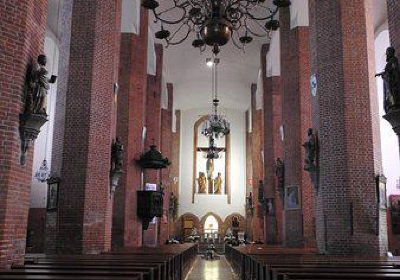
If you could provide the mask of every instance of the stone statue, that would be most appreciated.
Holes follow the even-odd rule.
[[[386,59],[387,63],[384,71],[375,76],[381,76],[383,80],[384,84],[384,108],[386,113],[389,113],[392,109],[400,107],[400,71],[398,59],[395,55],[395,50],[392,46],[386,49]]]
[[[204,172],[199,172],[198,184],[199,186],[199,193],[204,194],[206,193],[207,187],[207,180]]]
[[[284,163],[281,158],[277,158],[275,166],[275,173],[277,180],[277,188],[279,193],[280,193],[282,201],[284,200],[284,184],[285,168]]]
[[[28,75],[27,79],[28,85],[28,90],[26,98],[26,102],[25,113],[34,114],[47,115],[46,111],[47,107],[47,95],[50,88],[49,84],[52,84],[56,82],[57,77],[53,75],[49,80],[47,77],[48,72],[46,69],[47,60],[46,56],[42,54],[38,56],[37,64],[33,65],[32,70]]]
[[[122,171],[123,167],[123,152],[124,150],[123,145],[118,136],[112,146],[111,157],[111,170],[116,171]]]
[[[221,194],[222,184],[222,182],[221,173],[218,173],[218,176],[215,178],[214,183],[214,194]]]
[[[316,169],[317,165],[316,166],[317,152],[317,139],[315,133],[314,133],[312,128],[311,128],[309,129],[308,130],[308,141],[306,142],[302,145],[305,149],[304,170],[308,171],[312,171]]]

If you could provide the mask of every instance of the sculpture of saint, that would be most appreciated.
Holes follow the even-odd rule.
[[[302,145],[305,149],[304,170],[309,171],[313,171],[316,167],[317,147],[317,140],[312,128],[311,128],[309,129],[308,130],[308,141],[306,142]]]
[[[206,193],[207,187],[207,180],[204,172],[199,172],[198,184],[199,186],[199,193],[204,194]]]
[[[277,158],[275,166],[275,173],[277,180],[277,188],[281,196],[282,202],[284,199],[284,182],[285,168],[283,160],[279,158]]]
[[[47,115],[46,111],[47,107],[47,96],[50,85],[56,82],[57,77],[53,75],[49,80],[47,77],[48,71],[46,70],[47,58],[44,54],[38,56],[37,65],[34,65],[33,70],[29,73],[28,80],[28,91],[26,105],[26,113],[30,113],[43,115]]]
[[[384,107],[386,114],[392,109],[400,106],[400,69],[398,60],[395,54],[395,50],[392,46],[386,49],[386,59],[387,63],[384,71],[375,76],[381,76],[383,80],[384,84]]]
[[[221,173],[218,173],[218,176],[215,178],[214,183],[214,194],[221,194],[222,184],[222,182]]]
[[[111,170],[116,171],[122,171],[123,167],[123,152],[124,150],[123,145],[118,136],[112,146],[111,157]]]

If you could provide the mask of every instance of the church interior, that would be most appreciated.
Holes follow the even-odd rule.
[[[400,0],[0,0],[0,279],[134,279],[141,280],[400,279],[400,65]]]

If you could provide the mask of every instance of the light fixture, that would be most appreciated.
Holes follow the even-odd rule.
[[[245,45],[251,43],[254,37],[266,37],[270,32],[279,29],[279,22],[275,17],[280,9],[291,5],[291,0],[273,0],[273,7],[269,6],[269,1],[261,0],[164,0],[161,6],[157,0],[141,0],[141,6],[152,11],[155,18],[155,23],[161,23],[161,30],[155,33],[156,38],[166,40],[167,45],[177,45],[185,41],[191,33],[195,33],[196,39],[192,42],[192,46],[204,51],[207,45],[213,47],[213,52],[218,53],[221,46],[227,44],[231,39],[235,46],[244,51]],[[164,27],[173,25],[178,26],[174,32],[169,31]]]
[[[39,182],[43,183],[47,181],[50,177],[50,170],[47,165],[47,161],[48,160],[44,159],[39,169],[35,174],[34,178],[38,180]]]
[[[213,68],[212,79],[212,110],[204,124],[202,128],[202,134],[209,138],[213,140],[218,139],[224,137],[230,133],[230,124],[223,115],[218,112],[219,101],[218,96],[218,64],[220,63],[220,59],[215,56],[214,54],[212,70]],[[213,145],[214,141],[210,141],[210,149],[214,147]]]

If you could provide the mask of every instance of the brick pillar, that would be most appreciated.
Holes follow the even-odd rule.
[[[161,131],[162,129],[161,138],[161,149],[163,156],[172,159],[172,149],[173,141],[172,124],[173,102],[173,84],[167,83],[167,89],[168,101],[167,108],[162,108]],[[163,244],[169,237],[169,227],[170,223],[173,224],[171,215],[169,212],[169,203],[170,193],[173,192],[171,184],[171,174],[172,166],[171,166],[167,168],[162,170],[161,179],[163,183],[164,191],[164,207],[164,216],[161,220],[160,223],[159,244]],[[172,165],[177,164],[172,162]]]
[[[142,138],[142,133],[146,118],[147,80],[147,56],[148,34],[148,12],[142,8],[140,23],[140,34],[138,35],[131,33],[122,33],[119,78],[119,83],[120,87],[118,101],[118,111],[117,134],[121,139],[125,148],[124,155],[124,174],[114,197],[113,228],[112,240],[114,248],[129,247],[137,247],[142,245],[142,230],[141,221],[136,214],[137,206],[137,190],[142,190],[142,170],[135,160],[139,159],[144,149],[144,144]]]
[[[397,56],[399,56],[400,50],[400,2],[397,0],[387,0],[388,15],[389,29],[391,45],[395,48],[397,52]]]
[[[26,231],[30,199],[30,186],[32,170],[33,144],[29,149],[25,166],[20,165],[20,157],[19,114],[23,113],[24,107],[23,103],[25,80],[28,65],[43,52],[46,24],[47,1],[36,2],[25,0],[0,0],[0,47],[1,51],[0,62],[0,175],[0,268],[5,268],[13,264],[22,264],[25,252]]]
[[[118,62],[121,15],[121,1],[107,0],[76,0],[71,3],[67,3],[63,11],[63,19],[70,19],[64,26],[60,49],[60,75],[56,108],[57,112],[55,119],[52,164],[52,175],[60,178],[59,196],[57,224],[57,239],[56,250],[60,253],[97,253],[109,250],[111,245],[111,233],[112,199],[110,199],[110,153],[112,140],[115,136],[115,105],[113,88],[118,79]]]
[[[252,137],[251,122],[250,124],[251,118],[251,109],[247,110],[245,115],[246,121],[246,163],[246,197],[248,197],[251,193],[253,197],[253,206],[256,201],[253,195],[253,187],[254,181],[253,183],[252,156]],[[250,209],[246,209],[246,232],[248,235],[248,239],[251,240],[253,239],[252,232],[252,218],[254,214],[250,212]]]
[[[381,172],[379,144],[376,135],[376,126],[378,117],[372,104],[377,104],[374,80],[374,33],[372,19],[372,0],[354,0],[350,2],[343,0],[310,0],[310,27],[312,72],[317,78],[317,94],[312,99],[313,128],[318,132],[320,149],[319,158],[320,174],[316,206],[316,230],[318,251],[330,254],[383,254],[387,249],[387,235],[386,212],[378,210],[378,200],[374,176]]]
[[[147,96],[146,117],[147,137],[145,143],[145,149],[147,150],[150,145],[156,145],[157,149],[161,150],[161,104],[163,57],[163,46],[160,44],[155,44],[156,62],[156,75],[147,75]],[[156,245],[158,242],[160,220],[157,217],[155,225],[151,223],[148,229],[145,233],[144,240],[144,245],[151,246]],[[161,181],[160,170],[151,170],[149,169],[144,171],[144,183],[151,183],[159,185],[160,181]]]
[[[263,206],[259,204],[258,199],[258,193],[259,180],[263,180],[263,176],[262,153],[261,155],[262,147],[262,120],[263,116],[262,109],[257,110],[256,105],[256,97],[257,85],[252,83],[251,87],[252,121],[252,158],[253,180],[253,194],[254,214],[252,217],[252,232],[253,240],[264,240],[264,234],[263,230],[264,226],[264,211]]]
[[[180,165],[180,138],[181,134],[180,130],[181,110],[176,110],[172,112],[175,114],[175,130],[172,135],[172,154],[171,159],[172,163],[171,172],[171,190],[174,194],[177,199],[179,205],[179,197]],[[175,222],[170,221],[170,235],[177,235],[181,234],[180,229],[182,228],[178,228],[179,232],[175,232]],[[177,212],[176,214],[177,220],[179,217]],[[179,213],[179,206],[178,207],[178,211]],[[178,220],[175,221],[178,222]]]
[[[267,67],[266,62],[266,57],[269,50],[269,45],[263,45],[261,51],[261,64],[264,89],[263,95],[264,127],[264,178],[265,196],[274,200],[275,211],[266,215],[266,228],[265,226],[266,243],[282,243],[282,201],[278,194],[277,183],[275,172],[276,159],[279,158],[283,159],[283,149],[280,131],[280,127],[282,124],[282,79],[280,76],[270,77],[266,77],[266,71]]]
[[[301,144],[307,141],[307,130],[312,127],[311,120],[310,91],[310,62],[309,39],[309,28],[304,26],[291,28],[290,19],[290,7],[280,11],[282,40],[281,49],[283,80],[283,101],[282,103],[283,121],[285,133],[284,143],[285,181],[285,186],[297,186],[299,189],[299,200],[300,204],[298,209],[290,210],[285,208],[284,215],[285,245],[291,247],[314,246],[315,242],[314,217],[314,193],[309,173],[304,170],[304,155],[305,151]]]

